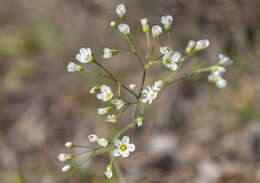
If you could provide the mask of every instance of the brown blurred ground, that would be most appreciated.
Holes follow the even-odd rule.
[[[211,40],[211,47],[198,56],[194,60],[205,65],[215,64],[217,53],[224,52],[234,60],[234,66],[230,68],[225,76],[228,81],[228,88],[221,90],[217,89],[205,80],[194,82],[183,82],[170,87],[163,91],[155,105],[146,111],[144,128],[128,133],[138,149],[126,160],[120,161],[128,182],[171,183],[237,183],[260,182],[260,168],[259,164],[260,152],[260,54],[260,0],[152,0],[127,1],[109,0],[47,0],[43,1],[21,0],[2,0],[0,4],[0,164],[0,182],[7,183],[21,182],[32,183],[63,183],[104,182],[102,175],[109,158],[103,156],[90,162],[87,167],[67,175],[60,172],[61,164],[57,160],[57,154],[64,150],[64,141],[71,140],[81,144],[87,144],[87,134],[92,133],[108,136],[116,129],[126,125],[130,118],[128,114],[115,126],[104,124],[103,119],[96,114],[97,100],[87,92],[98,80],[94,77],[83,74],[66,73],[66,63],[73,58],[78,49],[83,46],[92,48],[96,54],[97,58],[101,58],[103,47],[127,49],[127,44],[124,39],[109,27],[109,21],[115,19],[114,10],[117,3],[124,2],[127,6],[127,20],[134,35],[134,40],[140,53],[145,54],[145,39],[139,24],[139,18],[148,17],[151,25],[159,23],[161,15],[170,14],[174,16],[174,26],[173,35],[175,50],[183,51],[188,40],[206,38]],[[124,57],[119,55],[105,65],[126,84],[138,83],[141,73],[137,61],[132,56]],[[162,69],[153,69],[149,74],[150,78]]]

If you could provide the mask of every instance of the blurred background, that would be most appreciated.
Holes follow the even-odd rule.
[[[260,182],[260,64],[259,60],[260,54],[260,0],[141,0],[137,1],[101,0],[47,0],[43,1],[23,0],[1,0],[0,9],[0,175],[0,183],[93,183],[104,182],[103,172],[109,160],[106,154],[94,159],[77,170],[67,174],[61,172],[62,163],[58,162],[57,155],[62,152],[68,152],[63,143],[69,140],[82,145],[88,145],[87,134],[94,133],[107,137],[130,122],[132,108],[128,110],[116,125],[104,123],[104,119],[96,114],[96,108],[101,105],[94,96],[89,95],[89,89],[97,83],[102,83],[100,79],[84,73],[67,73],[66,68],[68,61],[73,61],[75,55],[80,47],[91,47],[96,57],[118,77],[125,84],[140,83],[141,71],[137,60],[132,55],[119,55],[108,61],[101,60],[104,47],[126,50],[128,46],[126,40],[109,26],[111,19],[119,22],[115,14],[115,6],[119,3],[124,3],[127,7],[127,22],[131,27],[134,42],[140,55],[144,55],[146,50],[146,40],[140,25],[140,18],[147,17],[150,25],[159,24],[161,16],[168,14],[173,15],[174,21],[172,33],[174,48],[182,53],[189,39],[197,40],[207,38],[212,42],[209,48],[185,63],[184,68],[188,71],[198,66],[207,66],[217,63],[217,53],[223,52],[234,60],[234,65],[224,74],[228,82],[228,88],[218,89],[207,81],[206,74],[198,81],[186,81],[175,84],[162,91],[158,100],[145,111],[145,119],[143,128],[127,132],[138,149],[129,158],[119,161],[128,182],[141,183],[237,183]],[[154,80],[156,75],[165,69],[160,66],[153,66],[148,74],[149,79],[146,84]],[[160,45],[166,45],[166,36],[160,36]],[[124,93],[125,98],[133,99]],[[95,71],[94,66],[87,66]]]

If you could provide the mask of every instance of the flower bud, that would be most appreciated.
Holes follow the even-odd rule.
[[[65,147],[69,148],[73,148],[74,146],[74,144],[70,141],[69,141],[65,143]]]
[[[72,170],[73,168],[73,166],[71,165],[65,165],[62,169],[63,172],[67,172]]]
[[[115,21],[111,21],[110,24],[111,27],[116,28],[117,27],[117,23]]]

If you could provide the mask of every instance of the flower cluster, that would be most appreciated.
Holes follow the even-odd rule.
[[[133,115],[133,119],[123,128],[116,132],[114,136],[108,138],[100,137],[95,134],[88,135],[88,139],[92,146],[83,146],[75,145],[71,141],[65,142],[65,147],[70,148],[87,148],[88,150],[78,154],[68,154],[62,153],[57,156],[61,162],[72,161],[83,154],[86,156],[85,161],[104,153],[110,154],[110,160],[104,171],[104,178],[111,179],[113,175],[113,171],[116,164],[116,158],[121,156],[124,158],[128,157],[130,153],[135,151],[135,145],[130,143],[130,138],[124,135],[128,130],[143,126],[145,114],[144,113],[147,104],[152,104],[159,96],[159,92],[168,85],[180,80],[189,79],[196,75],[203,73],[210,72],[208,79],[210,82],[215,83],[218,88],[222,88],[226,87],[227,83],[223,76],[227,66],[231,65],[233,61],[222,53],[218,55],[219,60],[217,64],[209,67],[200,68],[182,75],[178,72],[185,61],[196,53],[209,47],[210,43],[206,38],[198,41],[189,40],[184,52],[174,50],[171,41],[171,30],[173,23],[173,18],[170,14],[161,17],[162,26],[158,25],[152,25],[150,30],[147,17],[140,20],[142,30],[145,34],[147,42],[147,51],[144,57],[140,56],[135,47],[129,25],[125,22],[126,16],[126,8],[124,4],[120,4],[116,6],[116,14],[121,22],[111,21],[109,26],[118,31],[127,42],[129,46],[129,50],[125,51],[118,49],[112,49],[107,47],[103,48],[103,59],[107,60],[118,54],[132,54],[140,64],[143,74],[139,85],[134,83],[125,85],[106,68],[104,67],[102,62],[97,60],[90,48],[80,48],[75,58],[80,64],[93,64],[101,69],[104,72],[98,72],[90,70],[86,67],[84,67],[73,62],[68,62],[67,69],[68,72],[84,72],[95,75],[104,79],[104,81],[109,80],[111,84],[97,84],[90,89],[89,93],[95,96],[99,101],[100,106],[96,110],[98,115],[105,116],[104,121],[112,125],[117,122],[119,118],[130,106],[134,106]],[[159,64],[168,70],[162,76],[166,76],[156,80],[153,84],[147,84],[147,73],[150,67],[155,64]],[[156,45],[159,41],[159,36],[167,31],[168,38],[168,42],[167,46],[161,46],[158,52],[159,56],[155,57]],[[78,166],[78,164],[72,163],[65,165],[62,169],[63,173],[69,171]],[[125,98],[125,94],[121,95],[122,91],[126,92],[135,99],[131,101]]]
[[[223,79],[223,75],[226,71],[225,67],[230,66],[233,62],[232,60],[223,54],[219,54],[218,56],[219,60],[215,68],[214,66],[212,71],[208,77],[208,81],[214,83],[215,83],[218,88],[225,88],[227,85],[227,83],[225,79]]]

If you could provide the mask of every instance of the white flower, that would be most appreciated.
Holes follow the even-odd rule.
[[[225,68],[220,66],[214,71],[212,72],[211,73],[208,77],[208,81],[214,83],[215,83],[218,88],[223,88],[227,86],[227,84],[226,80],[222,78],[223,73],[225,72]]]
[[[168,53],[168,49],[167,46],[163,46],[165,47],[160,47],[160,51],[163,55],[164,54]]]
[[[110,24],[111,27],[115,28],[117,25],[118,24],[114,21],[111,21]]]
[[[116,55],[117,54],[117,50],[114,49],[104,48],[104,52],[103,57],[104,59],[108,59],[112,57],[112,55]]]
[[[110,87],[105,85],[101,85],[100,89],[101,93],[97,94],[97,97],[98,99],[103,101],[104,102],[111,100],[113,96],[113,94]]]
[[[149,32],[149,30],[148,19],[146,18],[142,18],[140,21],[142,25],[142,28],[143,32]]]
[[[165,15],[167,16],[162,16],[161,19],[161,23],[165,26],[163,27],[167,30],[169,30],[172,24],[173,20],[172,16],[170,15]]]
[[[162,28],[158,25],[154,25],[152,28],[152,34],[154,38],[158,37],[162,32]]]
[[[223,54],[219,54],[218,56],[219,60],[219,64],[224,66],[228,66],[232,64],[233,62],[230,58]]]
[[[204,40],[200,40],[196,42],[196,46],[195,49],[198,50],[206,49],[210,44],[209,40],[205,39]]]
[[[159,94],[155,91],[149,86],[148,85],[147,89],[142,90],[142,98],[143,96],[142,101],[144,103],[148,102],[149,104],[153,103],[151,102],[157,98],[157,94]]]
[[[116,10],[116,14],[122,19],[125,17],[126,9],[124,4],[119,4],[118,6],[117,4]]]
[[[91,94],[95,94],[96,92],[99,88],[99,86],[97,85],[93,87],[89,90],[90,95]]]
[[[177,63],[181,57],[181,54],[178,52],[172,51],[170,51],[164,55],[162,59],[163,60],[163,64],[168,68],[172,70],[177,70],[178,66]]]
[[[88,137],[89,141],[93,143],[97,142],[98,138],[98,136],[94,134],[92,134],[88,135]]]
[[[103,147],[106,147],[108,144],[108,140],[104,138],[98,138],[97,143],[99,145]]]
[[[144,26],[148,24],[148,19],[146,18],[142,18],[140,21],[143,27]]]
[[[78,51],[80,52],[76,55],[76,58],[79,62],[84,63],[88,63],[93,61],[94,59],[92,55],[92,52],[90,48],[82,48]]]
[[[69,62],[67,66],[67,71],[70,72],[77,72],[75,71],[80,72],[84,71],[84,68],[83,67],[79,65],[74,63],[75,62]]]
[[[112,50],[108,48],[104,48],[104,52],[103,57],[104,59],[108,59],[112,57]]]
[[[112,168],[112,167],[110,164],[108,167],[107,165],[106,172],[105,170],[104,174],[107,179],[111,179],[113,175]]]
[[[106,122],[115,123],[116,122],[118,117],[113,114],[109,115],[108,115],[105,120]]]
[[[70,160],[75,156],[72,154],[66,154],[62,153],[58,155],[58,157],[59,161],[64,162],[68,160]]]
[[[155,82],[152,88],[153,88],[153,90],[158,92],[162,89],[163,85],[163,81],[161,80],[157,80],[159,81],[155,81]]]
[[[227,83],[225,79],[222,78],[220,79],[216,82],[216,86],[219,88],[225,88],[227,85]]]
[[[136,84],[130,84],[129,87],[131,90],[137,91],[138,88]]]
[[[108,113],[111,109],[111,107],[107,107],[103,108],[98,108],[97,111],[99,115],[103,115]]]
[[[143,118],[144,117],[140,116],[136,119],[137,127],[141,127],[143,124]]]
[[[74,147],[74,144],[70,141],[69,141],[65,143],[65,147],[70,148]]]
[[[196,43],[194,40],[190,40],[188,43],[188,47],[194,47]]]
[[[113,151],[113,156],[115,157],[119,157],[121,155],[123,157],[128,157],[130,152],[136,151],[135,150],[135,145],[133,144],[129,144],[130,140],[129,137],[125,136],[124,136],[121,141],[118,139],[117,138],[114,142],[115,147],[116,147]]]
[[[123,34],[126,35],[130,33],[130,29],[128,25],[126,24],[121,24],[118,26],[118,30]]]
[[[115,105],[117,110],[120,110],[125,104],[125,102],[119,99],[113,99],[112,98],[111,103]]]
[[[224,67],[219,66],[219,68],[218,66],[216,70],[212,72],[215,76],[216,75],[222,76],[223,74],[226,70]]]
[[[188,44],[185,50],[186,54],[192,53],[191,52],[193,49],[196,43],[194,40],[190,40],[188,43]]]
[[[67,165],[63,166],[62,170],[63,172],[67,172],[73,169],[73,166],[71,165]]]

